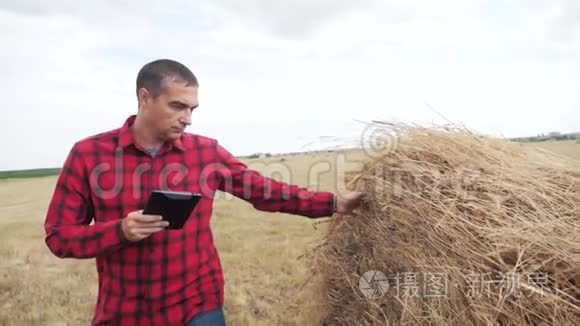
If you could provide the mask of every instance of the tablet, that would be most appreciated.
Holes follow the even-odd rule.
[[[161,190],[153,190],[143,211],[143,214],[152,215],[159,215],[163,217],[163,219],[169,222],[167,229],[181,229],[191,214],[201,198],[201,194],[189,192],[185,192]]]

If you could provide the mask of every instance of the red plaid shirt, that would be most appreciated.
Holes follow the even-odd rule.
[[[183,325],[197,314],[223,305],[224,293],[222,269],[210,227],[213,200],[216,190],[228,192],[253,204],[256,209],[272,212],[282,212],[310,217],[332,216],[334,194],[327,192],[314,192],[265,177],[250,169],[222,147],[214,139],[186,133],[178,140],[165,144],[154,157],[134,142],[130,127],[136,116],[130,116],[121,128],[86,138],[76,143],[71,150],[59,175],[45,220],[46,244],[57,257],[96,258],[99,285],[93,325]],[[203,197],[182,230],[164,230],[136,243],[128,242],[122,233],[121,220],[131,212],[142,209],[152,189],[199,192]]]

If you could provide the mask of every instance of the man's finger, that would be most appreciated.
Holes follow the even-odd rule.
[[[136,230],[136,235],[137,233],[140,238],[145,238],[153,234],[161,231],[165,229],[164,227],[154,227],[156,228],[152,228],[142,229]]]
[[[158,221],[160,222],[145,223],[136,225],[134,228],[134,229],[138,231],[141,230],[156,228],[164,228],[168,226],[169,226],[169,222],[165,221]]]
[[[162,216],[158,215],[136,215],[133,217],[135,221],[137,221],[141,223],[148,223],[157,222],[162,220]]]

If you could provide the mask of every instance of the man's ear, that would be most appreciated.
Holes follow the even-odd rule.
[[[145,88],[140,88],[137,95],[138,97],[138,102],[140,105],[147,104],[151,99],[151,95],[147,89]]]

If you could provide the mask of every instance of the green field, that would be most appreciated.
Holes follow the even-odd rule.
[[[535,146],[557,152],[571,157],[575,159],[580,159],[580,153],[577,149],[578,146],[574,146],[579,142],[572,140],[557,141],[551,140],[550,141],[540,142],[523,142],[528,146]],[[16,170],[0,171],[0,179],[25,178],[30,178],[50,176],[54,176],[59,174],[61,168],[44,168],[40,169]],[[253,156],[251,157],[239,157],[244,159],[258,158]],[[302,153],[302,155],[307,155],[310,153]],[[271,156],[269,153],[267,157]]]
[[[41,169],[36,169],[20,170],[4,171],[0,171],[0,179],[23,178],[30,178],[50,176],[56,175],[60,172],[60,168],[45,168]]]

